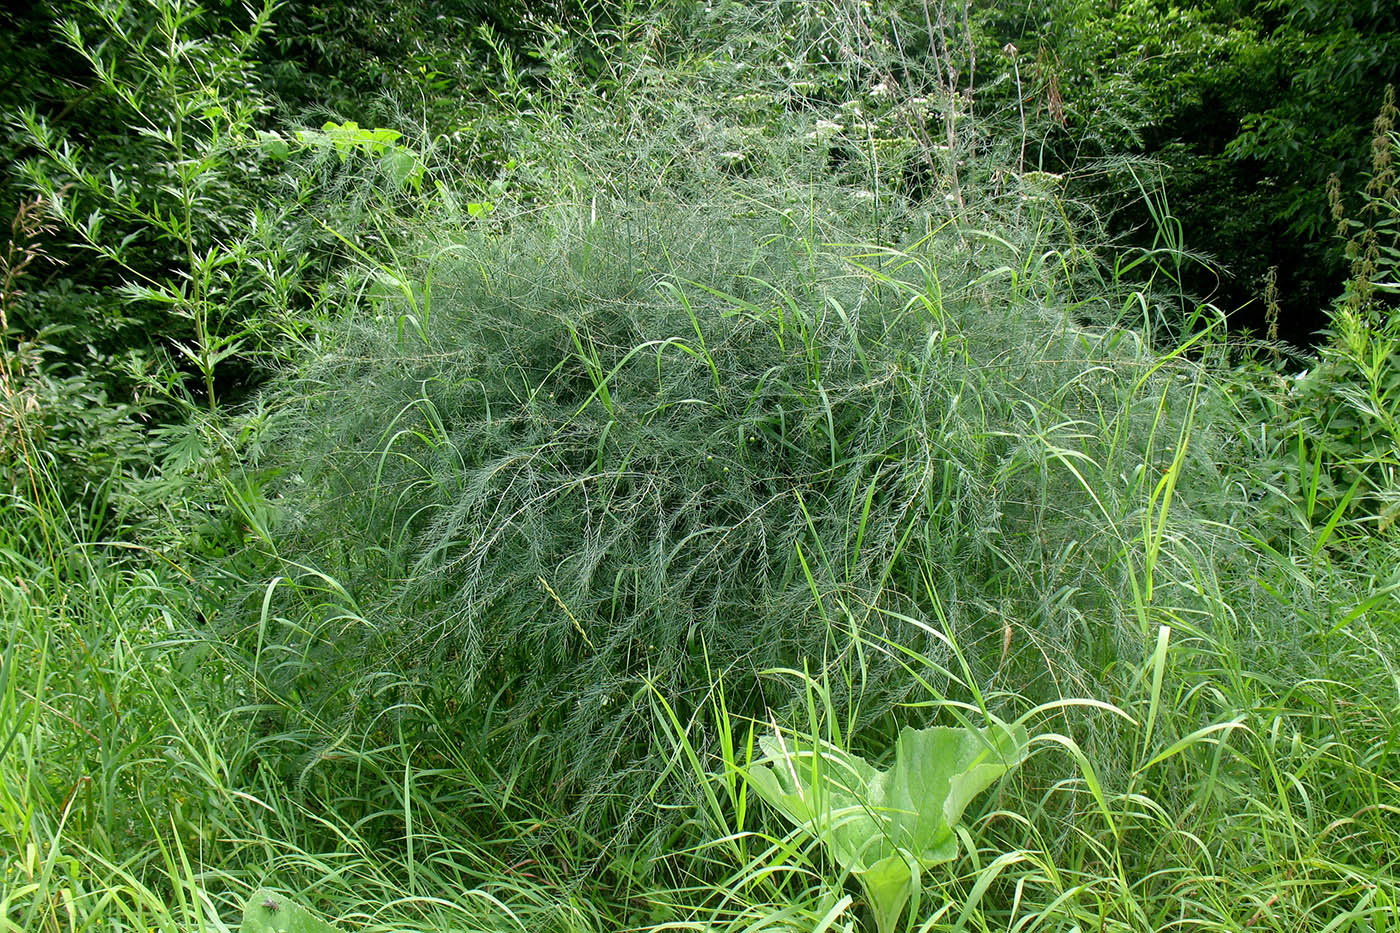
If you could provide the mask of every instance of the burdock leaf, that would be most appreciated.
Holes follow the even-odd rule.
[[[897,740],[893,765],[881,772],[862,759],[828,743],[779,734],[759,740],[765,759],[748,770],[750,784],[764,800],[824,845],[841,868],[855,876],[865,890],[880,933],[892,933],[907,900],[918,887],[922,870],[955,858],[959,850],[954,828],[970,801],[1024,759],[1029,741],[1025,728],[997,723],[982,729],[939,727],[920,730],[905,728]]]

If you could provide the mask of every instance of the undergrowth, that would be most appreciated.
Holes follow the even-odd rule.
[[[404,140],[418,178],[391,186],[373,161],[306,152],[275,183],[296,195],[305,239],[339,252],[306,320],[287,327],[275,378],[247,407],[212,409],[143,436],[140,406],[84,419],[35,344],[4,335],[0,705],[0,930],[229,930],[253,891],[276,890],[349,930],[869,930],[869,904],[809,832],[764,809],[748,782],[765,734],[801,735],[886,766],[902,727],[1014,724],[1029,734],[1028,759],[964,813],[956,859],[927,872],[908,930],[1389,930],[1397,925],[1396,852],[1400,852],[1400,639],[1393,512],[1393,331],[1339,304],[1336,339],[1310,377],[1285,376],[1179,289],[1186,248],[1163,200],[1149,206],[1165,231],[1157,249],[1123,253],[1102,242],[1068,179],[1010,168],[1022,146],[966,122],[952,72],[894,68],[894,41],[913,26],[847,8],[829,20],[734,4],[628,19],[602,79],[583,81],[564,36],[540,52],[551,83],[522,82],[503,51],[501,93],[468,154],[449,140]],[[928,37],[957,64],[957,19],[929,16]],[[114,448],[111,459],[71,463],[89,434]],[[793,91],[778,107],[743,97],[765,82]]]

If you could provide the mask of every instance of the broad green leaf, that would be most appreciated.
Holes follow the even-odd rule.
[[[291,148],[287,141],[279,134],[272,132],[264,132],[260,131],[257,135],[259,148],[268,157],[277,161],[284,161],[290,156]]]
[[[907,901],[920,883],[919,864],[906,858],[900,853],[895,853],[880,860],[866,869],[855,873],[866,893],[879,931],[886,933],[895,929]]]
[[[385,128],[376,128],[371,131],[361,131],[361,136],[367,140],[367,144],[381,149],[385,147],[393,146],[402,136],[400,132]]]
[[[339,933],[336,927],[316,917],[307,910],[279,894],[266,890],[258,890],[247,900],[239,933]]]
[[[415,153],[405,148],[393,148],[383,153],[380,157],[382,167],[398,186],[411,185],[416,190],[421,180],[423,169]]]
[[[894,763],[880,772],[863,759],[827,743],[774,735],[759,740],[766,757],[749,771],[749,782],[768,803],[828,847],[835,862],[856,877],[865,891],[881,933],[893,931],[906,902],[919,885],[921,871],[956,857],[959,847],[953,830],[970,801],[1024,759],[1029,741],[1024,727],[997,724],[981,729],[938,727],[921,730],[905,728],[896,741]]]

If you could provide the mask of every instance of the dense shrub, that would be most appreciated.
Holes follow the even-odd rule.
[[[986,649],[979,675],[1043,698],[1057,695],[1044,658],[1070,683],[1118,657],[1121,640],[1135,640],[1126,546],[1136,489],[1172,465],[1167,425],[1141,416],[1153,404],[1176,426],[1192,409],[1187,373],[1140,374],[1142,345],[1078,328],[1067,305],[1069,265],[1037,259],[1034,228],[1017,244],[942,227],[900,251],[833,245],[869,222],[814,190],[688,206],[604,201],[538,215],[500,216],[446,238],[439,229],[423,263],[400,271],[413,291],[384,290],[275,394],[276,427],[266,440],[282,524],[274,546],[315,570],[312,617],[288,612],[284,648],[316,664],[288,664],[282,688],[357,729],[386,728],[384,687],[397,682],[414,741],[417,704],[479,750],[483,768],[590,810],[594,820],[630,822],[664,764],[650,740],[652,688],[688,715],[704,703],[715,670],[728,670],[727,701],[735,714],[762,720],[795,698],[763,686],[763,670],[845,670],[854,678],[836,699],[858,723],[884,721],[919,685],[892,644],[942,659],[942,646],[917,624],[947,611],[957,632]],[[1179,465],[1178,514],[1212,506],[1213,464],[1194,459]],[[1021,626],[1032,635],[1009,656],[990,647]],[[329,611],[318,578],[344,587]],[[1208,532],[1197,543],[1206,555],[1219,545]]]
[[[1036,158],[1049,170],[1084,169],[1100,158],[1135,150],[1163,163],[1171,203],[1192,244],[1214,256],[1220,267],[1188,269],[1190,288],[1234,314],[1236,327],[1265,331],[1264,279],[1273,276],[1283,338],[1302,345],[1326,324],[1326,306],[1347,275],[1345,257],[1327,234],[1327,178],[1338,173],[1347,191],[1359,187],[1367,169],[1366,146],[1371,120],[1386,85],[1400,80],[1400,6],[1374,0],[1207,0],[1187,4],[1137,0],[1108,5],[1069,0],[1028,0],[1024,3],[986,5],[979,18],[988,34],[1021,47],[1018,81]],[[1128,207],[1114,225],[1124,234],[1151,222],[1140,208]],[[1005,69],[1006,64],[984,54],[984,70]],[[1006,83],[992,98],[1005,99]]]

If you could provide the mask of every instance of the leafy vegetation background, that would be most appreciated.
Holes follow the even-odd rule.
[[[0,12],[0,200],[14,219],[0,249],[0,602],[0,928],[7,930],[219,930],[282,917],[369,930],[1039,929],[1384,930],[1397,925],[1399,654],[1400,231],[1397,8],[1380,0],[736,2],[266,2],[55,0]],[[765,804],[750,777],[785,735],[888,769],[900,737],[934,726],[1029,735],[1024,761],[967,808],[905,914],[866,903],[867,880]]]

